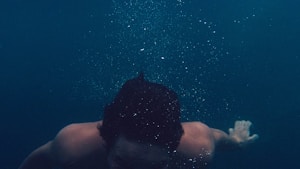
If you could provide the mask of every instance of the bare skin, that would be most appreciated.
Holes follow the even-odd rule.
[[[215,151],[219,149],[230,149],[244,146],[256,140],[258,135],[249,136],[249,128],[252,122],[246,121],[237,121],[234,128],[229,130],[229,135],[220,130],[211,128],[200,122],[188,122],[182,123],[184,134],[181,139],[180,144],[175,153],[170,157],[170,153],[160,147],[153,145],[139,143],[132,141],[120,136],[111,151],[107,153],[105,146],[105,142],[101,137],[98,128],[102,121],[96,122],[73,124],[67,126],[58,133],[54,140],[50,141],[42,146],[38,148],[29,155],[22,164],[19,169],[53,169],[58,167],[65,169],[136,169],[141,167],[147,169],[164,169],[168,167],[174,169],[181,169],[194,167],[199,169],[206,168],[211,161]]]

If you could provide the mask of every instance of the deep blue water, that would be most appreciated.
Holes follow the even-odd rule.
[[[217,153],[212,169],[247,169],[288,168],[293,169],[300,168],[298,161],[300,147],[299,143],[300,135],[298,122],[300,118],[300,16],[298,11],[299,1],[263,0],[229,0],[225,1],[167,0],[114,0],[104,2],[100,0],[78,1],[63,1],[12,0],[0,2],[0,106],[1,118],[0,165],[2,169],[15,169],[31,151],[55,136],[58,130],[70,123],[77,122],[94,121],[101,118],[103,107],[110,102],[121,85],[128,79],[136,76],[138,71],[144,71],[148,80],[167,85],[177,92],[181,99],[183,121],[200,120],[213,127],[225,130],[232,126],[235,120],[244,119],[253,121],[252,131],[260,135],[258,142],[240,151]]]

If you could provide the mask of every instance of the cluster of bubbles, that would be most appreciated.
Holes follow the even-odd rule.
[[[82,58],[88,65],[92,73],[88,76],[80,81],[78,86],[89,84],[90,91],[87,95],[86,99],[97,99],[104,98],[110,100],[125,81],[130,78],[136,76],[139,71],[144,71],[147,79],[153,82],[161,83],[175,90],[180,97],[183,111],[183,119],[188,120],[198,120],[212,116],[205,108],[206,97],[210,94],[205,87],[205,81],[210,78],[211,72],[217,69],[220,58],[230,54],[223,47],[225,37],[219,34],[216,23],[198,15],[189,14],[185,7],[186,2],[183,0],[172,1],[162,0],[113,0],[113,11],[106,16],[108,22],[105,26],[107,32],[105,38],[107,42],[104,52],[100,52],[88,50],[79,51],[87,57]]]

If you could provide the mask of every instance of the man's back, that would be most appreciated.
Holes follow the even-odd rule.
[[[54,164],[67,169],[94,169],[99,168],[103,169],[107,168],[107,152],[105,148],[105,143],[100,134],[99,127],[102,123],[102,121],[99,122],[83,123],[68,125],[59,132],[53,141],[45,145],[47,148],[43,151],[49,151]],[[184,134],[181,139],[180,144],[175,155],[168,165],[173,167],[171,168],[182,166],[180,167],[189,168],[187,164],[205,165],[209,162],[213,154],[214,149],[213,136],[208,127],[202,123],[198,122],[189,122],[187,123],[182,123]],[[19,169],[27,169],[26,165],[25,165]]]

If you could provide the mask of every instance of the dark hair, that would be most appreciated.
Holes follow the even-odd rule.
[[[138,77],[127,81],[122,87],[111,104],[105,107],[104,112],[103,124],[100,127],[100,132],[109,149],[114,143],[119,135],[125,136],[126,138],[157,145],[165,147],[171,151],[175,150],[178,147],[183,131],[180,120],[180,106],[178,98],[175,92],[160,84],[152,83],[144,80],[144,75],[141,73]]]

